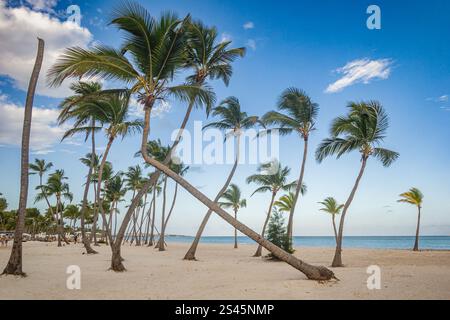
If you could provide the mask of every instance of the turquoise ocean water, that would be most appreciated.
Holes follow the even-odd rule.
[[[344,247],[351,248],[394,249],[412,249],[414,242],[414,236],[348,236],[344,238]],[[335,247],[335,242],[334,237],[330,236],[294,236],[294,246],[317,247]],[[450,250],[450,236],[422,236],[420,239],[420,249]],[[205,243],[230,244],[234,243],[234,237],[230,236],[205,236],[207,237],[202,237],[201,242]],[[171,235],[166,237],[166,242],[184,242],[191,243],[194,237],[189,236],[175,236]],[[254,241],[244,235],[238,238],[239,243],[254,243]]]

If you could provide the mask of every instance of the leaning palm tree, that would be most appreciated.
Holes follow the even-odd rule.
[[[231,184],[226,191],[222,196],[219,205],[223,208],[229,208],[233,209],[235,219],[237,220],[237,214],[240,208],[244,208],[247,204],[246,199],[241,198],[241,191],[239,187],[235,184]],[[238,248],[237,234],[237,230],[235,227],[234,232],[234,248]]]
[[[146,147],[150,130],[150,116],[155,103],[164,99],[169,95],[188,102],[195,100],[195,104],[212,105],[213,101],[211,91],[194,84],[171,85],[174,74],[186,67],[186,54],[188,38],[187,28],[190,18],[178,19],[174,14],[167,14],[157,21],[142,6],[133,2],[126,2],[123,6],[114,11],[112,23],[126,32],[125,42],[120,50],[104,46],[97,46],[90,50],[86,50],[76,47],[67,49],[49,71],[48,78],[51,85],[59,85],[67,78],[78,78],[84,76],[101,76],[107,79],[116,79],[131,85],[132,92],[138,94],[138,101],[142,104],[144,111],[144,127],[142,136],[141,149],[144,160],[158,171],[162,171],[200,201],[215,212],[222,218],[256,241],[262,244],[278,257],[304,273],[311,279],[329,279],[334,276],[331,271],[323,267],[311,266],[288,254],[236,220],[213,201],[208,198],[168,167],[166,161],[162,163],[150,157],[146,152]],[[145,189],[139,199],[134,199],[124,218],[113,248],[113,254],[111,262],[111,269],[118,271],[125,271],[120,253],[121,244],[133,211],[146,191]],[[149,186],[157,180],[156,174],[149,180]],[[128,60],[127,56],[132,56],[132,60]]]
[[[240,156],[240,142],[242,131],[250,128],[254,126],[259,122],[258,117],[254,116],[250,116],[245,112],[241,111],[241,106],[239,100],[235,97],[229,97],[220,103],[221,104],[213,109],[212,115],[219,118],[219,120],[206,125],[203,129],[210,128],[215,128],[227,131],[226,134],[225,139],[232,136],[234,137],[235,147],[235,152],[236,154],[234,164],[229,174],[225,183],[215,197],[214,202],[217,203],[227,189],[233,177],[238,165]],[[196,260],[195,256],[199,241],[213,211],[209,208],[202,221],[195,238],[184,258],[186,260]]]
[[[263,227],[261,233],[261,237],[264,237],[268,222],[269,222],[276,196],[280,190],[289,191],[296,187],[296,181],[292,182],[288,182],[288,177],[290,172],[290,168],[281,166],[279,162],[268,162],[259,166],[258,173],[248,177],[246,181],[248,183],[254,183],[260,186],[253,192],[252,196],[257,193],[271,192],[271,198]],[[260,257],[262,253],[262,247],[260,243],[253,257]],[[302,193],[306,192],[306,187],[304,184],[301,190]],[[272,172],[273,168],[277,171]]]
[[[87,254],[96,254],[97,252],[91,247],[90,238],[86,236],[85,225],[85,219],[87,208],[89,190],[93,173],[98,165],[98,156],[96,155],[95,140],[95,132],[101,129],[97,125],[96,119],[91,115],[83,111],[83,106],[87,104],[94,103],[102,90],[101,84],[97,82],[84,82],[81,81],[71,84],[71,89],[75,94],[63,100],[60,106],[60,114],[58,118],[59,125],[66,123],[70,120],[74,120],[71,128],[63,135],[63,140],[78,133],[84,133],[86,141],[91,135],[91,153],[87,155],[89,159],[82,159],[83,164],[87,165],[88,169],[81,208],[80,226],[81,230],[82,242],[85,248]]]
[[[13,244],[10,257],[6,266],[2,274],[12,274],[21,276],[25,276],[25,274],[22,270],[22,235],[24,231],[25,223],[26,207],[28,191],[28,182],[29,150],[30,136],[34,95],[43,59],[44,49],[44,40],[38,38],[38,47],[36,59],[30,80],[26,99],[22,135],[21,158],[21,176],[20,183],[19,206],[18,210]]]
[[[106,221],[106,216],[102,204],[102,197],[100,196],[102,183],[102,177],[108,155],[111,147],[114,141],[117,137],[121,137],[123,139],[128,135],[135,132],[140,132],[143,126],[142,120],[129,120],[129,105],[130,95],[128,92],[124,94],[114,93],[100,97],[96,102],[85,105],[82,108],[85,113],[90,115],[98,121],[106,126],[106,134],[108,141],[104,152],[101,159],[100,165],[98,170],[96,195],[97,205],[95,208],[100,211],[101,214],[104,221]],[[111,246],[113,243],[111,236],[108,231],[107,234]],[[96,222],[96,217],[98,213],[97,211],[94,215],[94,225]]]
[[[315,128],[315,124],[319,109],[318,104],[314,103],[303,91],[296,88],[287,88],[281,95],[279,99],[278,106],[279,111],[270,111],[263,116],[262,120],[267,126],[274,125],[276,130],[283,135],[289,134],[293,132],[297,133],[303,139],[304,143],[303,155],[301,164],[300,173],[294,196],[294,203],[289,214],[287,229],[287,237],[292,243],[293,227],[293,218],[295,209],[301,190],[303,183],[305,168],[307,157],[309,136]]]
[[[343,204],[338,204],[337,200],[332,197],[328,197],[321,202],[318,203],[323,205],[323,207],[319,210],[321,211],[329,213],[332,217],[332,223],[335,237],[336,245],[338,242],[338,235],[335,220],[336,215],[340,214],[344,206]]]
[[[384,140],[389,124],[388,117],[381,104],[375,101],[357,103],[352,102],[348,105],[349,111],[346,116],[336,118],[332,123],[330,132],[332,137],[323,140],[316,150],[316,158],[319,163],[329,156],[335,155],[338,159],[344,154],[355,150],[360,152],[361,158],[361,167],[355,183],[347,200],[344,205],[339,225],[338,236],[335,254],[332,265],[334,267],[339,267],[343,266],[341,257],[343,232],[345,217],[354,197],[363,174],[368,160],[371,156],[377,159],[386,167],[390,166],[398,157],[399,153],[378,146]]]
[[[401,199],[397,200],[399,202],[411,204],[417,206],[418,210],[417,228],[416,229],[415,242],[414,244],[413,251],[419,251],[419,234],[420,226],[421,212],[423,200],[424,197],[421,191],[417,188],[412,188],[407,192],[400,194]]]

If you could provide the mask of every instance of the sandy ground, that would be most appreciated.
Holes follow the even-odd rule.
[[[57,248],[55,243],[26,242],[24,246],[24,270],[29,276],[25,278],[6,276],[0,276],[0,299],[450,299],[450,252],[425,251],[416,253],[402,250],[383,250],[345,249],[343,257],[346,267],[334,270],[340,281],[320,284],[306,279],[304,275],[283,262],[274,262],[251,257],[255,249],[255,245],[241,245],[239,249],[234,249],[229,245],[201,244],[197,256],[200,260],[195,262],[181,260],[189,244],[170,244],[167,252],[159,252],[151,248],[125,246],[123,252],[128,272],[118,273],[108,271],[110,254],[107,246],[98,247],[100,254],[90,256],[82,255],[83,249],[81,245],[73,245]],[[333,249],[307,248],[297,248],[296,255],[313,264],[329,265],[333,255]],[[81,269],[81,290],[68,290],[66,286],[67,277],[66,270],[69,265],[78,265]],[[378,265],[381,269],[381,290],[371,290],[367,289],[367,268],[371,265]],[[4,267],[9,256],[10,249],[0,248],[0,268]]]

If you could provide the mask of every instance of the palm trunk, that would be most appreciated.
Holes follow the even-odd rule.
[[[262,229],[261,236],[262,237],[264,238],[266,228],[269,221],[271,215],[272,209],[277,192],[273,191],[272,193],[271,202],[270,202],[266,218]],[[263,246],[259,245],[254,255],[252,256],[257,257],[261,257],[262,253],[262,247]]]
[[[126,270],[121,262],[120,255],[120,247],[129,223],[131,218],[132,213],[138,204],[140,200],[149,189],[152,186],[157,182],[160,175],[160,171],[156,170],[138,193],[133,199],[125,215],[118,233],[116,238],[120,240],[115,244],[119,247],[112,251],[111,268],[112,270],[120,272]],[[195,102],[193,99],[189,104],[189,105],[179,131],[175,140],[165,160],[164,159],[164,164],[168,164],[170,162],[172,153],[174,151],[181,140],[183,133],[188,121]],[[153,245],[150,239],[149,246]],[[153,204],[155,207],[156,203]]]
[[[156,160],[148,156],[146,148],[149,133],[150,119],[150,114],[151,108],[146,107],[145,110],[144,127],[141,148],[142,155],[145,161],[171,178],[211,210],[215,212],[223,219],[241,232],[260,244],[272,253],[276,257],[292,266],[305,274],[308,279],[317,280],[329,280],[334,278],[334,273],[325,267],[321,266],[315,266],[308,264],[288,253],[262,237],[242,223],[237,220],[220,207],[216,202],[211,200],[180,176],[171,170],[170,168]],[[124,270],[123,264],[121,269]]]
[[[335,240],[335,241],[337,245],[337,240],[338,238],[336,226],[335,219],[335,214],[332,214],[332,223],[334,232]]]
[[[161,230],[160,237],[158,243],[159,245],[157,246],[160,252],[161,251],[165,251],[165,242],[164,238],[165,230],[165,219],[166,199],[166,193],[167,181],[167,177],[168,176],[164,177],[163,196],[162,212],[161,223]]]
[[[151,218],[151,214],[153,206],[153,200],[154,202],[153,198],[152,201],[150,203],[147,213],[146,212],[147,218],[147,222],[145,232],[145,240],[144,244],[147,245],[148,245],[150,228]]]
[[[178,185],[179,184],[175,183],[175,187],[174,196],[172,202],[171,207],[169,211],[168,215],[165,221],[164,228],[164,233],[165,235],[165,231],[170,218],[174,208],[177,196]],[[160,245],[160,242],[158,242],[158,245]],[[161,237],[160,240],[158,241],[161,241]]]
[[[93,171],[94,167],[95,155],[95,120],[96,119],[92,118],[91,123],[92,127],[91,138],[91,144],[92,149],[91,154],[91,161],[84,190],[81,212],[80,222],[82,241],[87,254],[97,254],[98,252],[94,250],[91,246],[89,237],[87,237],[85,229],[85,217],[87,209],[87,203],[90,185]]]
[[[336,247],[335,253],[332,264],[332,267],[343,267],[341,254],[342,250],[343,231],[345,218],[348,209],[354,197],[361,179],[363,175],[366,165],[367,161],[367,157],[363,155],[361,167],[359,173],[352,190],[349,197],[344,205],[343,211],[340,219],[339,228]]]
[[[148,246],[153,246],[154,242],[154,233],[155,225],[156,207],[156,183],[155,181],[153,192],[153,204],[152,213],[151,224],[150,237]]]
[[[2,274],[11,274],[25,276],[25,274],[22,270],[22,239],[25,223],[26,210],[28,191],[29,173],[29,149],[32,114],[34,95],[42,63],[44,51],[44,41],[38,38],[38,49],[34,67],[31,76],[27,93],[24,115],[22,135],[21,158],[21,172],[20,185],[19,206],[17,214],[15,231],[14,236],[14,240],[9,260]]]
[[[422,207],[418,206],[418,215],[417,226],[416,231],[415,242],[414,246],[413,251],[419,251],[419,234],[420,226],[421,212],[421,208]]]
[[[304,137],[304,149],[302,162],[300,171],[300,175],[297,184],[294,198],[293,203],[289,216],[287,230],[287,236],[291,244],[294,242],[292,242],[293,230],[293,218],[295,210],[296,205],[300,194],[303,183],[304,174],[308,148],[308,137]]]
[[[97,205],[98,207],[97,192],[97,186],[95,182],[93,184],[94,195],[93,212],[94,210],[93,217],[93,221],[91,229],[90,241],[92,242],[93,241],[94,242],[94,246],[99,246],[97,240],[97,226],[98,216],[98,212]]]
[[[237,234],[237,230],[238,229],[234,228],[234,248],[237,249],[238,247]],[[237,209],[235,209],[234,212],[234,216],[237,221]]]
[[[114,140],[114,138],[110,137],[103,155],[101,163],[99,169],[98,175],[97,190],[96,189],[97,194],[96,196],[98,203],[96,209],[99,210],[102,216],[103,221],[107,221],[103,206],[103,200],[101,196],[100,197],[103,170],[105,165],[108,154]],[[113,245],[113,241],[112,240],[111,235],[107,229],[106,231],[106,235],[108,239],[111,246]],[[97,214],[98,216],[98,211]]]
[[[198,230],[195,238],[189,249],[185,255],[184,260],[196,260],[195,254],[203,232],[210,217],[213,211],[213,210],[209,209],[204,217]],[[235,162],[229,175],[225,183],[222,188],[216,196],[214,200],[214,204],[218,202],[228,187],[237,168],[239,160],[240,136],[236,138],[237,142],[236,155]]]
[[[144,241],[143,235],[142,232],[142,227],[144,222],[145,212],[146,205],[147,201],[147,194],[148,196],[147,192],[144,197],[144,202],[141,214],[141,218],[139,226],[139,235],[140,243],[143,243]]]

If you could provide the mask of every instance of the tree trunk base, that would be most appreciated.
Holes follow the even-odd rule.
[[[12,275],[17,276],[24,277],[28,276],[23,272],[21,266],[15,266],[8,263],[8,264],[1,275]]]
[[[196,257],[194,256],[196,255],[190,252],[187,252],[183,259],[184,260],[193,261],[197,261]]]
[[[255,257],[261,257],[262,255],[262,246],[258,246],[258,247],[254,255],[252,256]]]
[[[332,263],[331,267],[337,268],[340,267],[344,267],[344,265],[342,263],[341,253],[340,252],[336,252]]]

